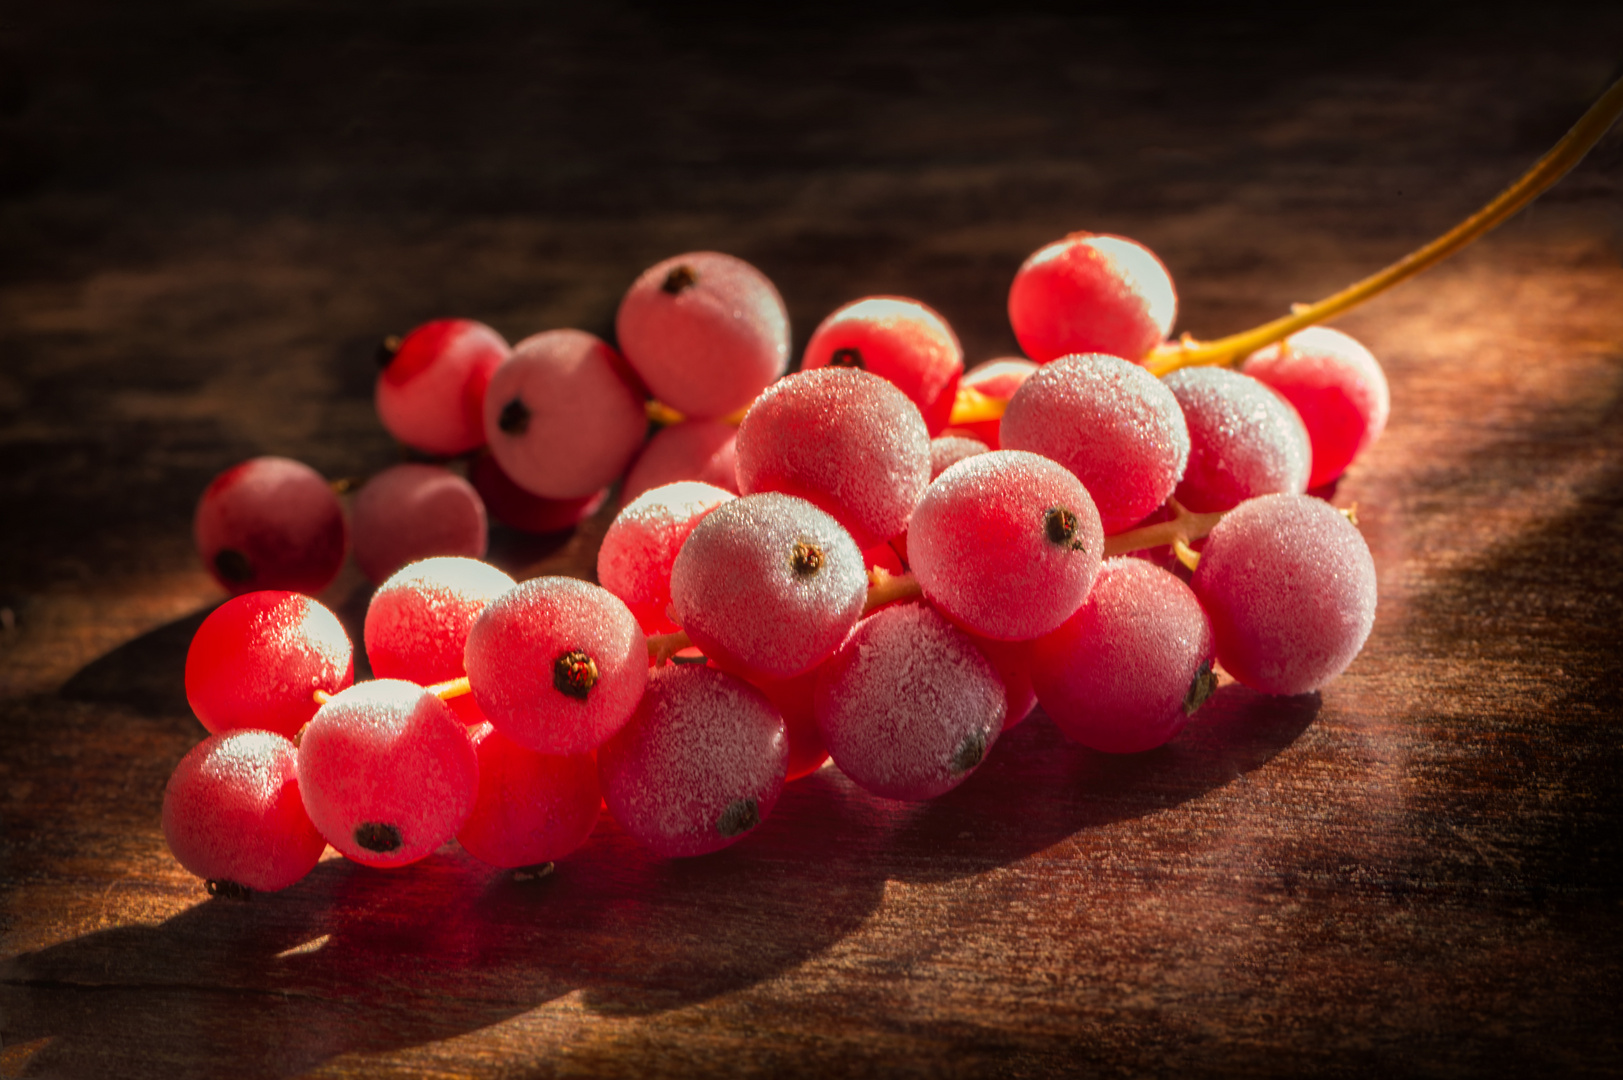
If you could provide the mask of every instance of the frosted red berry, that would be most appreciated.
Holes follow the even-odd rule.
[[[1189,433],[1180,407],[1172,392],[1148,371],[1115,356],[1096,354],[1064,357],[1048,364],[1029,378],[1011,398],[1000,429],[1003,448],[1033,452],[1061,463],[1080,479],[1098,508],[1106,536],[1132,527],[1165,501],[1183,476],[1189,453]]]
[[[670,616],[672,567],[682,546],[704,515],[735,496],[718,487],[696,482],[681,482],[654,488],[638,496],[625,507],[606,531],[598,551],[597,573],[600,584],[624,602],[647,634],[669,633],[679,628]]]
[[[830,655],[861,615],[868,586],[862,553],[835,520],[807,502],[786,495],[769,493],[741,497],[721,504],[704,516],[682,547],[671,572],[672,608],[676,621],[703,652],[732,670],[786,679],[810,669]]]
[[[367,610],[363,633],[367,658],[376,677],[405,679],[425,686],[458,678],[465,674],[464,654],[467,637],[474,622],[488,604],[514,586],[514,580],[504,572],[484,562],[464,557],[437,557],[413,563],[396,572],[375,591]]]
[[[235,597],[212,612],[199,627],[189,647],[184,671],[187,700],[204,728],[216,733],[239,729],[263,729],[291,739],[316,711],[315,691],[335,694],[353,682],[353,645],[332,611],[306,595],[283,591],[262,591]]]
[[[286,737],[265,731],[233,731],[211,736],[188,752],[171,776],[164,795],[162,817],[164,834],[171,851],[184,868],[209,882],[212,890],[232,891],[232,887],[267,892],[283,889],[305,877],[316,865],[327,844],[309,818],[301,800],[295,748]]]
[[[260,457],[239,464],[218,475],[203,492],[196,509],[193,528],[195,544],[206,567],[218,583],[233,594],[257,590],[289,590],[314,595],[332,583],[342,566],[347,548],[347,529],[338,498],[318,472],[303,463],[280,457]]]
[[[662,261],[641,274],[622,300],[616,318],[616,335],[625,356],[656,398],[692,419],[716,419],[747,406],[759,392],[785,371],[789,358],[789,326],[786,308],[774,285],[758,269],[737,257],[715,252],[691,252]]]
[[[609,811],[627,832],[660,856],[693,856],[715,851],[739,841],[768,817],[783,787],[788,750],[783,720],[763,694],[742,680],[709,666],[677,665],[655,671],[631,722],[604,745],[598,756],[600,782]]]
[[[483,501],[468,481],[442,467],[423,464],[401,464],[385,469],[367,481],[356,494],[351,511],[351,530],[356,563],[369,581],[379,583],[408,563],[436,556],[484,557],[488,543],[488,525]]]
[[[1207,538],[1191,585],[1211,619],[1221,665],[1243,684],[1270,694],[1299,694],[1319,689],[1346,668],[1359,653],[1373,626],[1377,593],[1374,562],[1359,530],[1327,502],[1305,495],[1270,495],[1246,502],[1228,513]]]
[[[819,726],[835,764],[864,790],[891,799],[920,800],[936,797],[958,785],[978,767],[1004,727],[1005,691],[994,669],[969,638],[927,604],[913,603],[885,607],[862,621],[838,651],[819,672],[815,692],[815,708]]]
[[[1158,747],[1176,735],[1216,685],[1211,666],[1215,655],[1212,627],[1193,591],[1178,577],[1142,559],[1117,558],[1106,560],[1084,606],[1062,626],[1032,643],[1031,680],[1044,710],[1068,737],[1093,749],[1114,753],[1133,753]]]
[[[543,577],[524,582],[490,603],[472,626],[465,651],[466,670],[479,708],[503,735],[528,748],[554,754],[575,754],[593,750],[628,721],[648,678],[647,641],[634,616],[622,601],[600,586],[569,578]]]
[[[1176,318],[1177,305],[1171,277],[1159,259],[1145,247],[1127,238],[1102,234],[1076,233],[1040,248],[1022,264],[1011,287],[1008,302],[1009,319],[1024,353],[1041,364],[1069,354],[1104,353],[1139,361],[1166,338]]]
[[[950,468],[929,486],[914,513],[908,536],[908,559],[925,595],[955,621],[980,635],[1006,640],[1032,638],[1056,628],[1082,604],[1103,557],[1104,537],[1097,510],[1083,485],[1063,466],[1035,454],[1004,450],[969,457]]]
[[[1270,386],[1294,406],[1307,429],[1312,446],[1312,465],[1307,485],[1314,489],[1339,477],[1353,461],[1382,435],[1390,412],[1390,392],[1383,369],[1367,348],[1345,333],[1326,327],[1310,327],[1254,354],[1244,363],[1243,371]]]
[[[399,441],[426,453],[449,457],[470,451],[484,444],[483,401],[492,374],[511,352],[503,336],[482,323],[465,319],[441,319],[418,326],[397,343],[386,341],[382,355],[384,366],[375,385],[376,410],[386,429]]]
[[[900,390],[879,377],[853,369],[836,367],[798,373],[780,380],[762,394],[741,423],[737,444],[738,489],[745,494],[780,492],[810,501],[834,517],[865,550],[905,530],[912,508],[929,480],[930,456],[929,435],[919,411]]]
[[[647,443],[627,473],[621,492],[622,503],[629,503],[650,489],[672,483],[695,481],[711,485],[738,494],[735,447],[738,427],[719,421],[686,421],[661,428]]]
[[[478,762],[465,728],[444,702],[421,687],[401,680],[381,679],[355,685],[326,702],[303,731],[298,742],[298,768],[302,798],[312,822],[330,844],[347,857],[370,866],[394,868],[418,860],[453,838],[471,811],[478,791]]]
[[[892,382],[917,406],[931,435],[939,434],[949,421],[963,367],[963,352],[956,335],[939,313],[917,301],[900,297],[877,296],[851,302],[834,311],[813,331],[802,360],[802,371],[832,366],[863,370]]]
[[[485,723],[469,732],[478,760],[479,786],[473,809],[456,836],[462,847],[481,861],[505,868],[533,866],[566,857],[586,842],[599,818],[601,802],[596,760],[592,754],[550,755],[520,747]]]

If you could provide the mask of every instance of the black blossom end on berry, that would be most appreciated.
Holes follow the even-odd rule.
[[[1186,716],[1193,715],[1211,696],[1217,688],[1218,682],[1210,661],[1203,661],[1192,682],[1183,703]]]
[[[388,335],[381,340],[375,355],[376,362],[379,369],[388,369],[403,344],[403,339],[397,335]]]
[[[254,575],[252,564],[242,552],[229,548],[223,548],[215,556],[213,562],[216,569],[223,579],[234,584],[242,584],[251,580]]]
[[[672,295],[676,295],[697,284],[699,277],[697,269],[685,264],[680,264],[672,269],[667,275],[661,286],[663,291]]]
[[[1079,522],[1076,514],[1065,507],[1053,507],[1046,512],[1043,520],[1045,535],[1051,543],[1075,552],[1082,552],[1086,550],[1086,544],[1079,534]]]
[[[248,887],[232,881],[220,879],[206,879],[205,888],[209,896],[218,896],[234,900],[247,901],[252,899],[253,890]]]
[[[856,348],[842,348],[834,350],[829,362],[829,366],[848,368],[866,371],[866,365],[860,350]]]
[[[987,748],[987,739],[982,731],[972,731],[960,742],[949,762],[950,772],[955,776],[963,775],[978,766],[983,759]]]
[[[591,656],[579,648],[562,653],[555,661],[553,667],[553,685],[558,691],[566,696],[582,702],[587,702],[590,691],[599,679],[599,670]]]
[[[498,426],[504,433],[515,436],[522,435],[527,431],[532,413],[520,398],[515,397],[502,410],[498,418]]]
[[[387,853],[399,849],[403,842],[399,829],[392,825],[367,821],[357,826],[353,835],[356,844],[363,849],[375,853]]]
[[[816,544],[805,540],[796,540],[791,553],[790,566],[797,577],[808,578],[817,574],[824,565],[825,556],[822,548]]]
[[[752,829],[759,824],[761,819],[756,801],[750,798],[741,798],[730,803],[717,820],[717,831],[725,837],[736,837]]]

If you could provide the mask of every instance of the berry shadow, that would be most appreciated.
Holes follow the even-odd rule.
[[[66,700],[90,704],[119,705],[146,716],[191,715],[185,691],[184,667],[190,644],[199,627],[217,605],[211,605],[136,637],[87,664],[68,679],[58,692]]]
[[[1040,712],[1001,738],[975,776],[943,798],[922,805],[892,802],[868,796],[830,766],[788,786],[773,813],[746,842],[699,860],[667,860],[650,857],[605,816],[590,843],[542,879],[526,881],[477,862],[453,844],[409,868],[384,873],[330,857],[299,885],[249,901],[209,898],[156,925],[123,925],[15,957],[4,976],[8,1043],[48,1041],[29,1061],[32,1075],[174,1077],[229,1072],[242,1080],[298,1075],[341,1055],[381,1053],[437,1042],[512,1020],[576,991],[585,1008],[605,1016],[651,1016],[750,988],[793,971],[862,930],[880,908],[889,881],[940,884],[1006,867],[1082,832],[1152,815],[1221,787],[1289,747],[1318,713],[1317,695],[1277,700],[1231,685],[1220,690],[1178,739],[1157,751],[1119,758],[1072,745]],[[63,696],[187,715],[179,678],[189,637],[208,612],[197,612],[117,648],[71,678]],[[156,821],[161,792],[153,787],[147,814]],[[106,838],[73,841],[91,855]]]
[[[1293,743],[1319,714],[1319,694],[1272,698],[1232,683],[1217,690],[1176,739],[1155,750],[1129,755],[1113,755],[1087,749],[1065,738],[1041,710],[1003,736],[975,777],[941,798],[913,807],[891,836],[889,875],[908,881],[938,882],[981,873],[1032,855],[1081,832],[1158,813],[1202,796],[1262,766]]]

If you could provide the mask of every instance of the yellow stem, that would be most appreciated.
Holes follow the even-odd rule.
[[[1201,344],[1186,336],[1181,342],[1156,347],[1143,364],[1157,376],[1188,366],[1234,364],[1261,348],[1282,340],[1300,329],[1332,319],[1453,254],[1515,214],[1553,184],[1582,159],[1623,112],[1623,78],[1614,83],[1561,140],[1523,176],[1493,200],[1446,233],[1375,274],[1313,304],[1296,306],[1291,314],[1244,332]]]
[[[1175,500],[1169,500],[1168,505],[1174,512],[1174,520],[1152,524],[1106,538],[1104,553],[1106,557],[1121,555],[1142,549],[1176,544],[1181,539],[1185,544],[1206,537],[1224,516],[1224,512],[1197,514],[1190,512]]]
[[[1181,536],[1175,538],[1172,545],[1174,553],[1180,562],[1192,573],[1198,566],[1200,555],[1190,547],[1188,543]]]
[[[428,691],[443,700],[448,700],[471,693],[470,681],[467,675],[459,678],[425,687]]]
[[[652,636],[647,639],[647,646],[652,666],[661,667],[677,653],[692,646],[692,641],[684,630],[678,630],[671,633]]]
[[[682,413],[655,399],[651,399],[645,402],[645,413],[650,422],[663,426],[670,426],[684,422],[687,418]],[[720,422],[736,426],[740,425],[750,406],[746,406],[720,418]]]
[[[1006,400],[988,396],[972,387],[960,386],[957,391],[949,422],[950,427],[973,423],[999,419],[1003,416],[1007,405]]]
[[[870,584],[862,614],[867,615],[883,605],[899,600],[922,596],[922,589],[913,574],[893,575],[879,566],[869,569]]]

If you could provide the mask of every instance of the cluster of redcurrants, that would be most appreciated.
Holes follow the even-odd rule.
[[[1168,334],[1177,307],[1169,275],[1149,251],[1123,238],[1077,234],[1043,248],[1021,266],[1008,301],[1015,334],[1031,359],[1002,359],[965,374],[959,342],[941,316],[911,299],[872,297],[841,307],[817,328],[790,376],[787,314],[775,287],[747,262],[711,252],[682,255],[647,270],[621,302],[618,349],[580,330],[545,331],[509,348],[492,329],[460,319],[428,323],[388,349],[376,396],[382,421],[401,442],[431,455],[473,455],[466,479],[438,465],[396,466],[359,489],[348,525],[329,484],[298,462],[258,458],[219,476],[199,503],[195,539],[214,575],[237,595],[202,623],[187,659],[187,697],[212,736],[184,758],[165,795],[164,828],[176,857],[215,888],[278,890],[308,873],[327,844],[370,866],[402,866],[455,837],[474,856],[506,868],[548,863],[585,842],[604,804],[625,830],[661,855],[699,855],[731,844],[766,818],[785,783],[832,761],[857,784],[884,798],[926,800],[956,787],[1037,703],[1069,737],[1108,753],[1142,752],[1172,739],[1215,687],[1214,660],[1241,683],[1275,695],[1313,691],[1340,673],[1360,651],[1375,616],[1374,564],[1354,524],[1307,489],[1334,479],[1381,432],[1389,406],[1384,376],[1366,349],[1339,332],[1312,328],[1247,359],[1244,371],[1189,366],[1160,380],[1139,364]],[[622,476],[624,507],[602,540],[596,585],[568,578],[513,579],[483,562],[486,512],[536,532],[567,527],[593,510]],[[366,616],[363,640],[376,680],[353,685],[353,646],[334,616],[308,595],[332,582],[351,539],[360,568],[379,585]],[[669,421],[648,440],[648,416]]]

